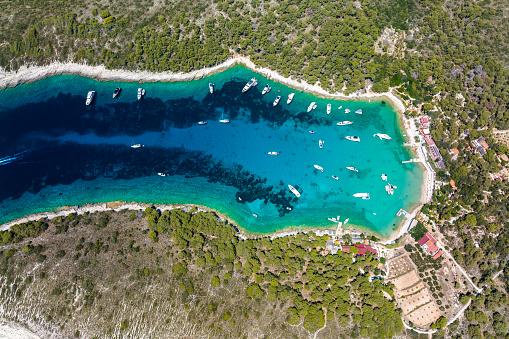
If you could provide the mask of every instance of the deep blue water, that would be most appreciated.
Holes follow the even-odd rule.
[[[192,203],[209,206],[227,215],[248,231],[266,233],[292,226],[306,227],[335,226],[326,218],[341,215],[341,219],[384,236],[390,235],[403,219],[395,216],[399,208],[410,209],[419,202],[423,172],[416,164],[401,164],[412,156],[405,150],[396,112],[385,102],[344,101],[319,98],[270,81],[243,67],[238,66],[201,80],[173,83],[140,83],[98,81],[78,76],[61,75],[0,91],[0,223],[32,213],[55,209],[60,206],[117,200],[157,203]],[[387,174],[390,182],[398,187],[392,197],[385,192],[381,173]],[[253,75],[261,81],[258,86],[243,94],[240,89]],[[84,105],[88,90],[98,91],[93,106]],[[139,102],[136,97],[138,87],[146,88],[147,96]],[[356,192],[370,192],[371,200],[351,197]],[[391,141],[372,138],[378,132],[393,136]],[[288,189],[287,184],[295,186],[303,195],[298,199]],[[118,86],[123,88],[120,98],[112,99],[113,89]],[[346,140],[345,135],[355,135],[361,138],[360,144]],[[312,100],[317,102],[317,109],[307,114],[306,110]],[[267,82],[273,90],[263,97],[260,93]],[[284,97],[275,109],[271,103],[278,94]],[[353,120],[350,126],[336,126],[336,121]],[[287,94],[297,93],[291,105],[286,104]],[[215,94],[208,93],[208,82],[215,82]],[[326,115],[326,103],[332,103],[332,114]],[[345,166],[356,166],[360,172],[348,171]],[[134,149],[130,147],[134,143],[144,144],[142,148]],[[230,119],[230,124],[218,123],[221,118]],[[323,173],[313,168],[314,164],[323,166]],[[360,107],[363,111],[362,116],[352,113]],[[324,140],[324,147],[320,150],[318,140]],[[280,152],[278,156],[267,155],[271,151]],[[168,173],[166,177],[157,176],[158,172]],[[197,125],[203,119],[208,125]],[[344,108],[353,111],[345,115]]]

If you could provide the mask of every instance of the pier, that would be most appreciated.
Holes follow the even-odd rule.
[[[396,216],[400,217],[398,216],[405,215],[403,216],[408,217],[411,215],[408,212],[401,208],[400,208],[396,215]]]
[[[421,160],[419,159],[411,159],[407,161],[402,161],[402,163],[410,163],[417,162],[421,162]]]

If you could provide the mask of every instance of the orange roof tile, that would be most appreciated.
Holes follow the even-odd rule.
[[[443,253],[442,249],[441,251],[440,249],[433,257],[434,260],[438,259]]]

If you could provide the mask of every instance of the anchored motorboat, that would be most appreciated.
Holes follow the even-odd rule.
[[[122,88],[118,87],[114,90],[113,97],[114,98],[115,98],[120,94],[121,90],[121,89]]]
[[[323,172],[323,167],[322,167],[318,165],[314,165],[314,168],[318,169],[319,171]]]
[[[87,106],[91,104],[95,96],[96,92],[94,91],[89,91],[87,95],[86,104]]]
[[[357,136],[346,136],[345,138],[348,140],[358,142],[360,142],[360,138]]]
[[[301,195],[298,191],[298,190],[293,187],[292,185],[288,185],[288,187],[292,193],[298,197],[302,196]]]
[[[287,104],[290,104],[292,101],[295,95],[295,93],[291,93],[291,95],[290,93],[287,100]]]

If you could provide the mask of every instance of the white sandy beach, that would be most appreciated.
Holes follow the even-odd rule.
[[[36,81],[49,76],[61,74],[68,74],[79,75],[100,80],[112,80],[142,82],[171,81],[187,81],[195,79],[199,79],[234,66],[240,64],[270,79],[294,88],[313,93],[321,96],[347,100],[357,100],[375,99],[386,100],[402,114],[405,110],[405,105],[398,97],[391,92],[381,93],[374,93],[368,90],[367,93],[353,93],[349,95],[340,92],[330,93],[317,85],[313,85],[290,78],[286,78],[278,73],[269,69],[257,66],[246,57],[236,56],[216,66],[202,69],[187,73],[179,73],[167,72],[155,73],[144,71],[108,70],[103,65],[93,66],[68,62],[64,63],[56,62],[46,66],[23,66],[17,71],[6,71],[0,68],[0,90],[26,83]],[[45,218],[53,218],[59,216],[65,216],[72,213],[94,212],[125,209],[136,210],[143,209],[150,204],[124,204],[117,208],[108,207],[107,204],[96,204],[72,207],[54,212],[35,214],[1,225],[0,229],[5,230],[14,224]],[[424,164],[426,172],[423,184],[424,185],[421,203],[409,214],[415,214],[430,197],[433,191],[433,173],[430,173],[430,167],[424,154],[417,149],[418,161]],[[403,119],[405,130],[410,142],[414,146],[415,127],[410,121]],[[396,239],[407,231],[408,218],[400,229],[389,237],[388,241]],[[177,205],[165,205],[168,209],[177,208]],[[279,233],[287,234],[288,230],[283,230]],[[159,209],[165,210],[164,206],[160,204]],[[291,234],[300,232],[298,231],[290,231]]]

